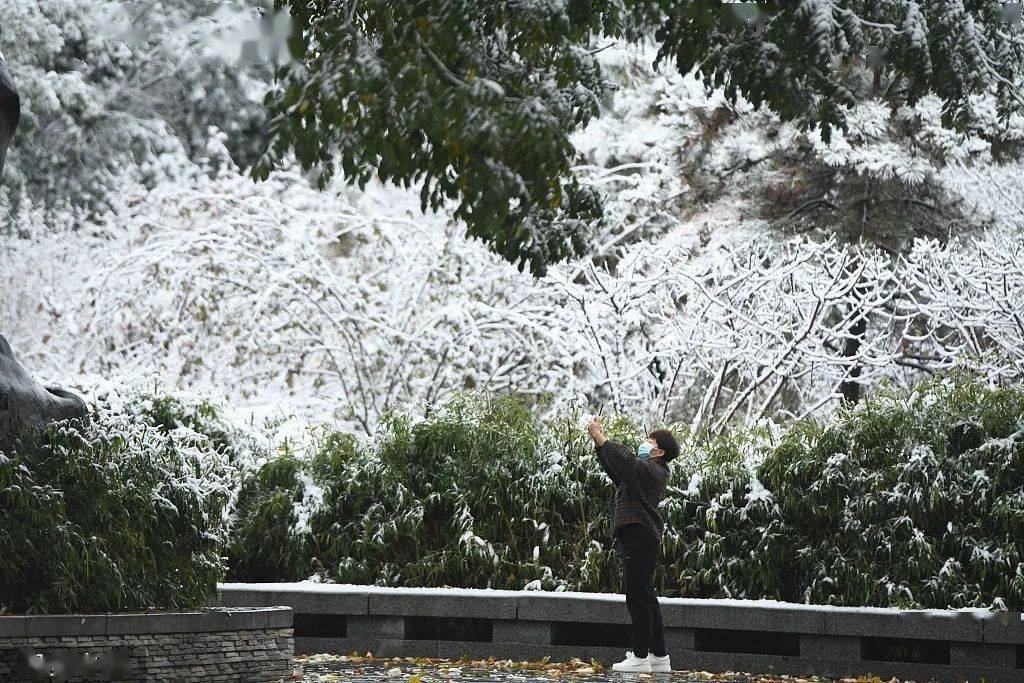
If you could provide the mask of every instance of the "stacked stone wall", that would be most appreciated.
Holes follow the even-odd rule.
[[[109,680],[166,682],[251,682],[288,681],[292,677],[294,648],[291,609],[285,606],[253,609],[212,609],[201,612],[179,613],[19,616],[0,616],[0,681],[66,680],[71,681]]]

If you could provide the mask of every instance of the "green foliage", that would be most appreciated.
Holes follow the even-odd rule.
[[[712,0],[692,2],[658,1],[666,19],[655,34],[660,45],[659,59],[673,59],[682,74],[696,69],[708,86],[723,87],[733,103],[740,94],[757,106],[767,104],[785,120],[809,125],[820,124],[826,142],[833,125],[845,129],[845,109],[862,100],[878,98],[895,108],[914,103],[925,94],[934,93],[944,100],[943,124],[962,131],[970,119],[969,98],[995,92],[997,106],[1004,117],[1024,107],[1020,91],[1024,68],[1024,37],[1019,29],[1001,22],[1000,3],[983,0],[925,3],[911,1],[836,0],[824,2],[789,2],[769,0],[757,3],[758,10]]]
[[[225,433],[205,433],[184,409],[177,420],[171,406],[185,407],[175,399],[156,397],[151,401],[133,402],[136,412],[106,408],[96,411],[87,424],[64,422],[14,436],[0,446],[0,507],[4,520],[0,533],[0,612],[54,613],[143,611],[152,608],[192,608],[207,604],[224,572],[221,550],[225,541],[223,514],[230,498],[233,469],[227,465],[229,448],[217,440]],[[209,405],[199,407],[213,425],[216,417]]]
[[[1024,531],[1024,481],[1019,423],[1024,415],[1024,388],[987,388],[971,378],[955,377],[923,385],[911,392],[886,390],[826,424],[802,421],[779,437],[759,430],[709,438],[673,427],[684,449],[673,465],[661,511],[666,522],[662,563],[654,575],[660,594],[698,597],[767,598],[826,604],[926,607],[1005,606],[1017,610],[1024,604],[1024,576],[1018,539]],[[614,493],[575,414],[543,420],[515,398],[466,395],[423,420],[393,413],[364,449],[351,436],[325,435],[312,458],[271,463],[246,485],[259,500],[283,501],[242,522],[247,534],[236,541],[237,551],[252,558],[233,578],[298,579],[310,567],[324,580],[365,584],[618,591],[618,559],[610,546],[610,515]],[[302,497],[300,478],[323,488],[322,505],[310,511],[309,531],[283,540],[290,506]],[[637,425],[620,415],[605,419],[610,436],[633,447],[643,434]],[[282,547],[290,549],[287,568],[273,553]]]
[[[709,594],[736,597],[766,597],[819,604],[954,608],[996,605],[1018,609],[1024,602],[1020,544],[1024,477],[1020,472],[1022,445],[1019,425],[1024,412],[1024,391],[1019,387],[988,389],[973,379],[943,380],[921,386],[910,393],[887,391],[824,425],[807,422],[794,426],[758,467],[754,476],[771,492],[771,498],[747,504],[744,497],[751,490],[750,479],[707,481],[701,486],[700,511],[682,532],[691,557],[677,564],[684,583],[692,581]]]
[[[292,456],[286,455],[270,461],[243,484],[235,509],[237,520],[227,547],[228,571],[236,580],[245,581],[299,580],[308,576],[310,563],[306,536],[294,533],[295,503],[302,500],[302,488],[297,476],[302,464]]]
[[[569,584],[596,591],[612,582],[614,563],[607,562],[608,518],[602,513],[611,506],[612,495],[590,442],[573,420],[545,423],[514,397],[462,395],[428,418],[417,422],[405,415],[391,414],[383,423],[367,452],[361,452],[355,438],[329,434],[321,439],[305,470],[323,490],[322,506],[313,512],[305,547],[318,574],[340,582],[388,585],[448,585],[521,588],[532,580],[545,589]],[[273,538],[282,518],[267,514],[269,522],[241,517],[239,527],[248,531],[234,546],[245,555],[269,555],[284,545]],[[263,471],[246,484],[265,501],[279,494],[291,501],[298,499],[294,474],[276,489],[263,479]],[[250,562],[244,571],[232,569],[231,579],[244,579],[256,575],[258,562]],[[300,578],[297,562],[275,578]],[[612,428],[612,433],[629,428],[624,421]]]
[[[298,65],[281,68],[278,87],[265,98],[272,117],[267,151],[251,172],[260,180],[291,150],[306,169],[317,168],[323,186],[340,165],[347,182],[364,186],[374,176],[406,187],[420,182],[423,209],[455,204],[454,216],[504,258],[541,276],[549,264],[586,252],[589,222],[602,216],[602,203],[591,188],[579,185],[572,171],[574,151],[568,136],[597,114],[599,100],[610,92],[595,58],[595,39],[655,40],[659,45],[658,61],[673,61],[681,73],[698,72],[709,87],[723,88],[733,104],[740,96],[806,128],[820,126],[826,143],[834,126],[846,130],[846,113],[856,103],[876,99],[897,110],[932,92],[944,100],[943,124],[962,132],[974,126],[981,135],[999,136],[973,119],[978,96],[992,95],[1003,119],[1023,109],[1024,39],[1019,30],[1001,22],[999,3],[986,0],[920,4],[911,0],[867,1],[724,3],[719,0],[650,0],[505,3],[473,0],[455,3],[439,0],[311,3],[294,0],[276,0],[296,21],[289,45]]]
[[[333,177],[336,160],[348,182],[364,186],[374,176],[407,187],[420,181],[422,206],[436,210],[455,200],[455,217],[466,222],[470,234],[487,242],[496,252],[539,275],[548,264],[585,249],[588,220],[601,214],[596,193],[579,185],[571,173],[574,151],[567,134],[587,123],[598,111],[598,99],[608,91],[594,55],[588,49],[592,34],[625,30],[615,2],[511,3],[476,0],[454,3],[439,0],[312,3],[291,0],[277,3],[288,8],[296,26],[290,46],[301,67],[284,67],[279,73],[280,87],[266,95],[271,115],[268,153],[252,171],[261,180],[290,149],[304,168],[318,168],[322,187]]]

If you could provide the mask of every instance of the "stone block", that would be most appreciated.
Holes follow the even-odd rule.
[[[472,659],[485,659],[490,656],[498,657],[496,645],[492,643],[470,642],[440,640],[438,641],[417,641],[433,643],[437,657],[456,660],[464,655]]]
[[[375,652],[376,642],[372,640],[345,638],[298,637],[294,639],[293,653],[298,654],[312,654],[327,653],[339,655],[346,655],[354,651],[363,654],[367,651]]]
[[[847,660],[860,660],[860,638],[855,636],[841,636],[806,634],[800,634],[800,655],[803,659],[808,657],[822,659]]]
[[[187,627],[190,631],[199,632],[211,632],[235,630],[235,619],[230,612],[219,609],[212,609],[212,610],[199,613],[190,613],[185,616]]]
[[[984,642],[1012,644],[1024,644],[1024,614],[1017,612],[991,612],[986,610],[977,616],[983,625]]]
[[[533,660],[539,659],[549,653],[553,662],[566,662],[575,657],[585,661],[595,659],[609,666],[613,663],[622,660],[625,654],[625,647],[595,646],[574,646],[563,645],[549,647],[550,652],[535,653]]]
[[[882,608],[845,608],[823,611],[824,627],[813,632],[836,635],[942,640],[968,642],[981,642],[983,638],[983,621],[968,611],[932,610],[897,610]]]
[[[53,636],[104,635],[106,627],[106,615],[34,615],[26,617],[25,632],[28,637]]]
[[[592,622],[601,623],[631,623],[625,603],[624,595],[541,591],[524,591],[518,599],[517,613],[519,619],[541,621]],[[667,616],[662,607],[663,620]]]
[[[779,602],[736,600],[705,600],[672,598],[659,600],[663,621],[667,625],[696,628],[804,633],[820,632],[824,621],[823,611],[813,606]]]
[[[437,657],[438,641],[432,640],[411,640],[389,639],[380,639],[375,643],[376,648],[368,648],[375,656],[388,657],[398,656],[427,657]]]
[[[187,630],[187,616],[182,613],[125,614],[117,614],[111,613],[106,615],[106,628],[105,633],[109,635],[135,635],[161,633],[173,633]]]
[[[695,633],[694,629],[673,627],[665,627],[665,633],[666,645],[669,652],[680,650],[695,650]]]
[[[266,629],[286,629],[290,637],[293,624],[294,612],[292,608],[279,606],[264,610],[267,618],[266,624]]]
[[[455,617],[506,619],[515,619],[517,615],[515,599],[495,596],[455,593],[441,596],[434,592],[410,590],[392,593],[377,592],[368,594],[368,604],[369,614],[384,615]]]
[[[547,621],[509,620],[495,620],[492,625],[493,641],[497,643],[523,643],[545,645],[550,644],[552,639],[552,630],[551,623]]]
[[[401,640],[405,638],[404,618],[400,616],[361,616],[349,616],[346,620],[346,633],[349,638],[364,640],[375,640],[381,638]]]
[[[7,641],[12,638],[23,637],[26,635],[26,627],[27,617],[21,616],[0,616],[0,641]]]
[[[368,598],[365,592],[338,590],[336,586],[331,585],[321,591],[317,591],[288,589],[288,584],[280,584],[280,588],[268,588],[256,590],[241,588],[218,588],[218,603],[223,606],[290,606],[295,612],[323,614],[368,614]]]
[[[999,668],[1014,669],[1016,665],[1016,647],[1011,644],[985,643],[961,643],[955,642],[950,644],[950,665],[959,666],[973,666],[986,668]]]
[[[268,628],[269,624],[269,613],[267,609],[256,609],[251,611],[251,628],[254,630],[264,630]]]

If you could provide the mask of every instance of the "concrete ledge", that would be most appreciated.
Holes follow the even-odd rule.
[[[1018,645],[1024,647],[1024,624],[1019,613],[993,613],[986,610],[905,610],[807,605],[765,600],[709,600],[658,597],[673,668],[840,677],[870,675],[944,681],[1024,681],[1024,669],[1016,669]],[[295,634],[297,652],[372,653],[382,656],[461,657],[536,660],[548,655],[552,661],[593,658],[609,663],[620,660],[629,644],[622,626],[630,624],[623,594],[460,589],[398,588],[352,585],[300,583],[294,584],[219,584],[220,605],[269,604],[288,605],[298,612],[345,615],[347,638],[322,638],[316,632]],[[491,643],[407,639],[405,630],[409,617],[459,617],[491,620]],[[870,657],[935,658],[943,662],[947,651],[948,663],[929,664],[906,661],[874,661]]]
[[[105,632],[109,635],[142,634],[147,633],[171,633],[185,630],[183,614],[179,613],[158,613],[154,614],[108,614],[107,619],[107,628]]]
[[[1024,615],[1017,612],[1007,612],[997,613],[987,612],[981,615],[985,642],[1012,644],[1024,644]]]
[[[848,635],[978,642],[983,642],[983,621],[979,611],[921,610],[888,610],[881,608],[842,608],[842,610],[831,610],[824,613],[824,629],[820,632],[836,635]]]
[[[1005,645],[989,643],[952,643],[950,649],[950,664],[954,666],[967,666],[1014,669],[1016,665],[1016,647],[1012,645]]]
[[[513,598],[518,604],[518,618],[531,620],[610,623],[629,624],[630,620],[625,605],[625,596],[621,594],[601,594],[597,593],[522,591]],[[659,597],[665,626],[682,624],[672,622],[664,606],[665,602]]]
[[[106,613],[97,615],[25,615],[25,635],[29,637],[40,636],[69,636],[102,635],[106,633],[107,617]]]
[[[0,638],[9,637],[22,637],[26,635],[26,628],[27,618],[23,616],[0,616]]]
[[[79,615],[30,615],[0,616],[0,639],[9,638],[64,636],[136,635],[193,632],[248,630],[274,628],[292,628],[293,612],[287,605],[267,608],[257,607],[219,608],[193,612],[115,613]]]
[[[349,591],[326,590],[314,593],[308,591],[291,588],[297,584],[281,584],[280,588],[249,590],[245,584],[225,584],[239,587],[233,590],[219,591],[217,605],[225,607],[288,606],[295,612],[317,614],[368,614],[368,594]],[[267,584],[257,584],[263,586]]]
[[[739,629],[753,631],[810,633],[825,633],[825,613],[817,606],[761,601],[699,600],[695,599],[666,599],[658,598],[665,625],[710,629]]]
[[[550,621],[498,620],[493,623],[493,629],[492,633],[494,642],[503,643],[546,644],[551,642],[553,628]]]
[[[800,639],[800,654],[801,658],[844,660],[857,660],[860,656],[860,639],[852,636],[838,636],[803,634]]]
[[[225,606],[256,606],[287,605],[296,612],[323,614],[461,617],[548,622],[572,622],[630,624],[623,594],[603,593],[491,590],[454,588],[437,589],[306,583],[258,584],[223,583],[218,585],[218,604]],[[820,634],[824,635],[890,637],[975,642],[996,642],[1024,644],[1024,624],[1019,613],[993,613],[986,610],[907,610],[809,605],[766,600],[722,600],[658,597],[665,627],[675,627]]]
[[[348,638],[308,637],[298,637],[294,640],[295,654],[323,654],[346,655],[353,651],[357,652],[361,655],[365,654],[365,650],[360,649],[361,642]]]
[[[347,634],[349,638],[368,640],[375,640],[380,638],[401,640],[405,638],[405,630],[404,617],[398,616],[376,616],[352,615],[347,618]]]
[[[289,606],[274,606],[259,610],[267,616],[267,624],[266,628],[291,628],[293,625],[294,612]]]
[[[436,593],[414,589],[393,594],[381,593],[372,593],[368,595],[369,615],[385,615],[511,619],[517,618],[517,601],[503,596],[480,596],[461,594],[447,596],[440,601]]]

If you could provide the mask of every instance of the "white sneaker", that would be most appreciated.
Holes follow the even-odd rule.
[[[669,655],[667,655],[660,657],[653,655],[653,653],[649,653],[648,658],[652,672],[672,672]]]
[[[634,655],[633,651],[627,650],[625,659],[621,662],[613,663],[612,670],[620,672],[638,672],[649,673],[652,671],[649,656],[644,658],[639,658]]]

